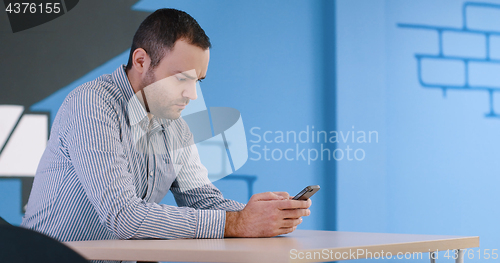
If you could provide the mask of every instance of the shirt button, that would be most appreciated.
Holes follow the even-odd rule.
[[[150,171],[149,175],[150,173],[150,176],[153,176],[154,172],[152,171]]]

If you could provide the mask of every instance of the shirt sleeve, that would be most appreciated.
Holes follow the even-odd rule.
[[[120,119],[116,109],[117,105],[112,105],[110,97],[95,90],[89,89],[84,89],[68,98],[66,110],[66,119],[61,131],[67,134],[66,148],[71,159],[74,169],[87,197],[98,214],[100,223],[118,239],[132,239],[154,238],[165,239],[188,238],[223,238],[225,219],[225,210],[197,210],[192,207],[178,207],[146,202],[137,196],[133,176],[127,169],[128,165],[125,150],[122,144],[121,137]]]
[[[197,234],[201,237],[208,235],[215,234],[219,237],[223,237],[224,233],[225,218],[225,212],[223,214],[224,220],[220,220],[221,214],[219,214],[220,211],[241,211],[246,205],[229,199],[225,199],[220,191],[208,180],[208,172],[205,166],[201,163],[196,145],[194,143],[193,134],[189,131],[189,127],[185,124],[184,134],[185,138],[184,146],[180,159],[183,165],[171,187],[171,190],[179,207],[189,207],[197,209],[203,219],[212,223],[198,225],[198,229]],[[212,234],[212,230],[218,229],[220,232]],[[222,223],[219,227],[214,227],[217,222]]]

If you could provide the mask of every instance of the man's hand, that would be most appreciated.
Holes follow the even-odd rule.
[[[311,204],[311,200],[304,201],[300,200],[291,200],[287,192],[267,192],[253,195],[243,210],[238,212],[226,212],[225,237],[270,237],[293,232],[302,221],[302,216],[308,216],[310,212],[309,208]]]

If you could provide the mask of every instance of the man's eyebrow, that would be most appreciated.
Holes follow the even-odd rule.
[[[188,74],[183,72],[178,72],[181,73],[183,75],[185,75],[183,76],[189,79],[196,79],[196,78]]]
[[[178,73],[182,74],[184,76],[189,79],[194,80],[201,80],[205,79],[206,76],[204,76],[198,79],[197,78],[190,75],[184,72],[178,71]]]
[[[184,72],[178,72],[181,73],[183,75],[187,78],[192,80],[196,80],[198,78],[188,75],[190,74],[188,74]]]

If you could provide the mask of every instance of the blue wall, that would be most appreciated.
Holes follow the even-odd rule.
[[[484,29],[500,31],[498,21],[500,6],[472,7],[466,11],[467,24],[464,30],[462,10],[465,1],[384,1],[358,0],[354,1],[337,1],[338,130],[347,130],[354,126],[357,130],[379,130],[379,143],[366,145],[366,159],[358,164],[338,162],[338,230],[356,231],[480,236],[481,249],[500,249],[500,229],[495,226],[500,212],[496,209],[500,194],[498,190],[500,167],[498,163],[500,118],[490,116],[490,101],[488,90],[478,90],[481,82],[488,83],[489,90],[498,91],[500,84],[495,66],[500,62],[488,60],[484,34],[470,33],[472,29]],[[458,30],[443,33],[441,48],[437,31],[420,29],[400,24],[452,27]],[[417,57],[418,53],[439,57],[422,64],[420,83]],[[479,66],[489,67],[488,70],[474,70],[471,62],[468,73],[463,62],[471,58],[477,59]],[[490,52],[496,54],[499,50],[499,45],[490,44]],[[500,106],[493,101],[491,106],[498,111]],[[500,0],[487,2],[500,4]],[[476,249],[476,258],[471,262],[478,262]]]

